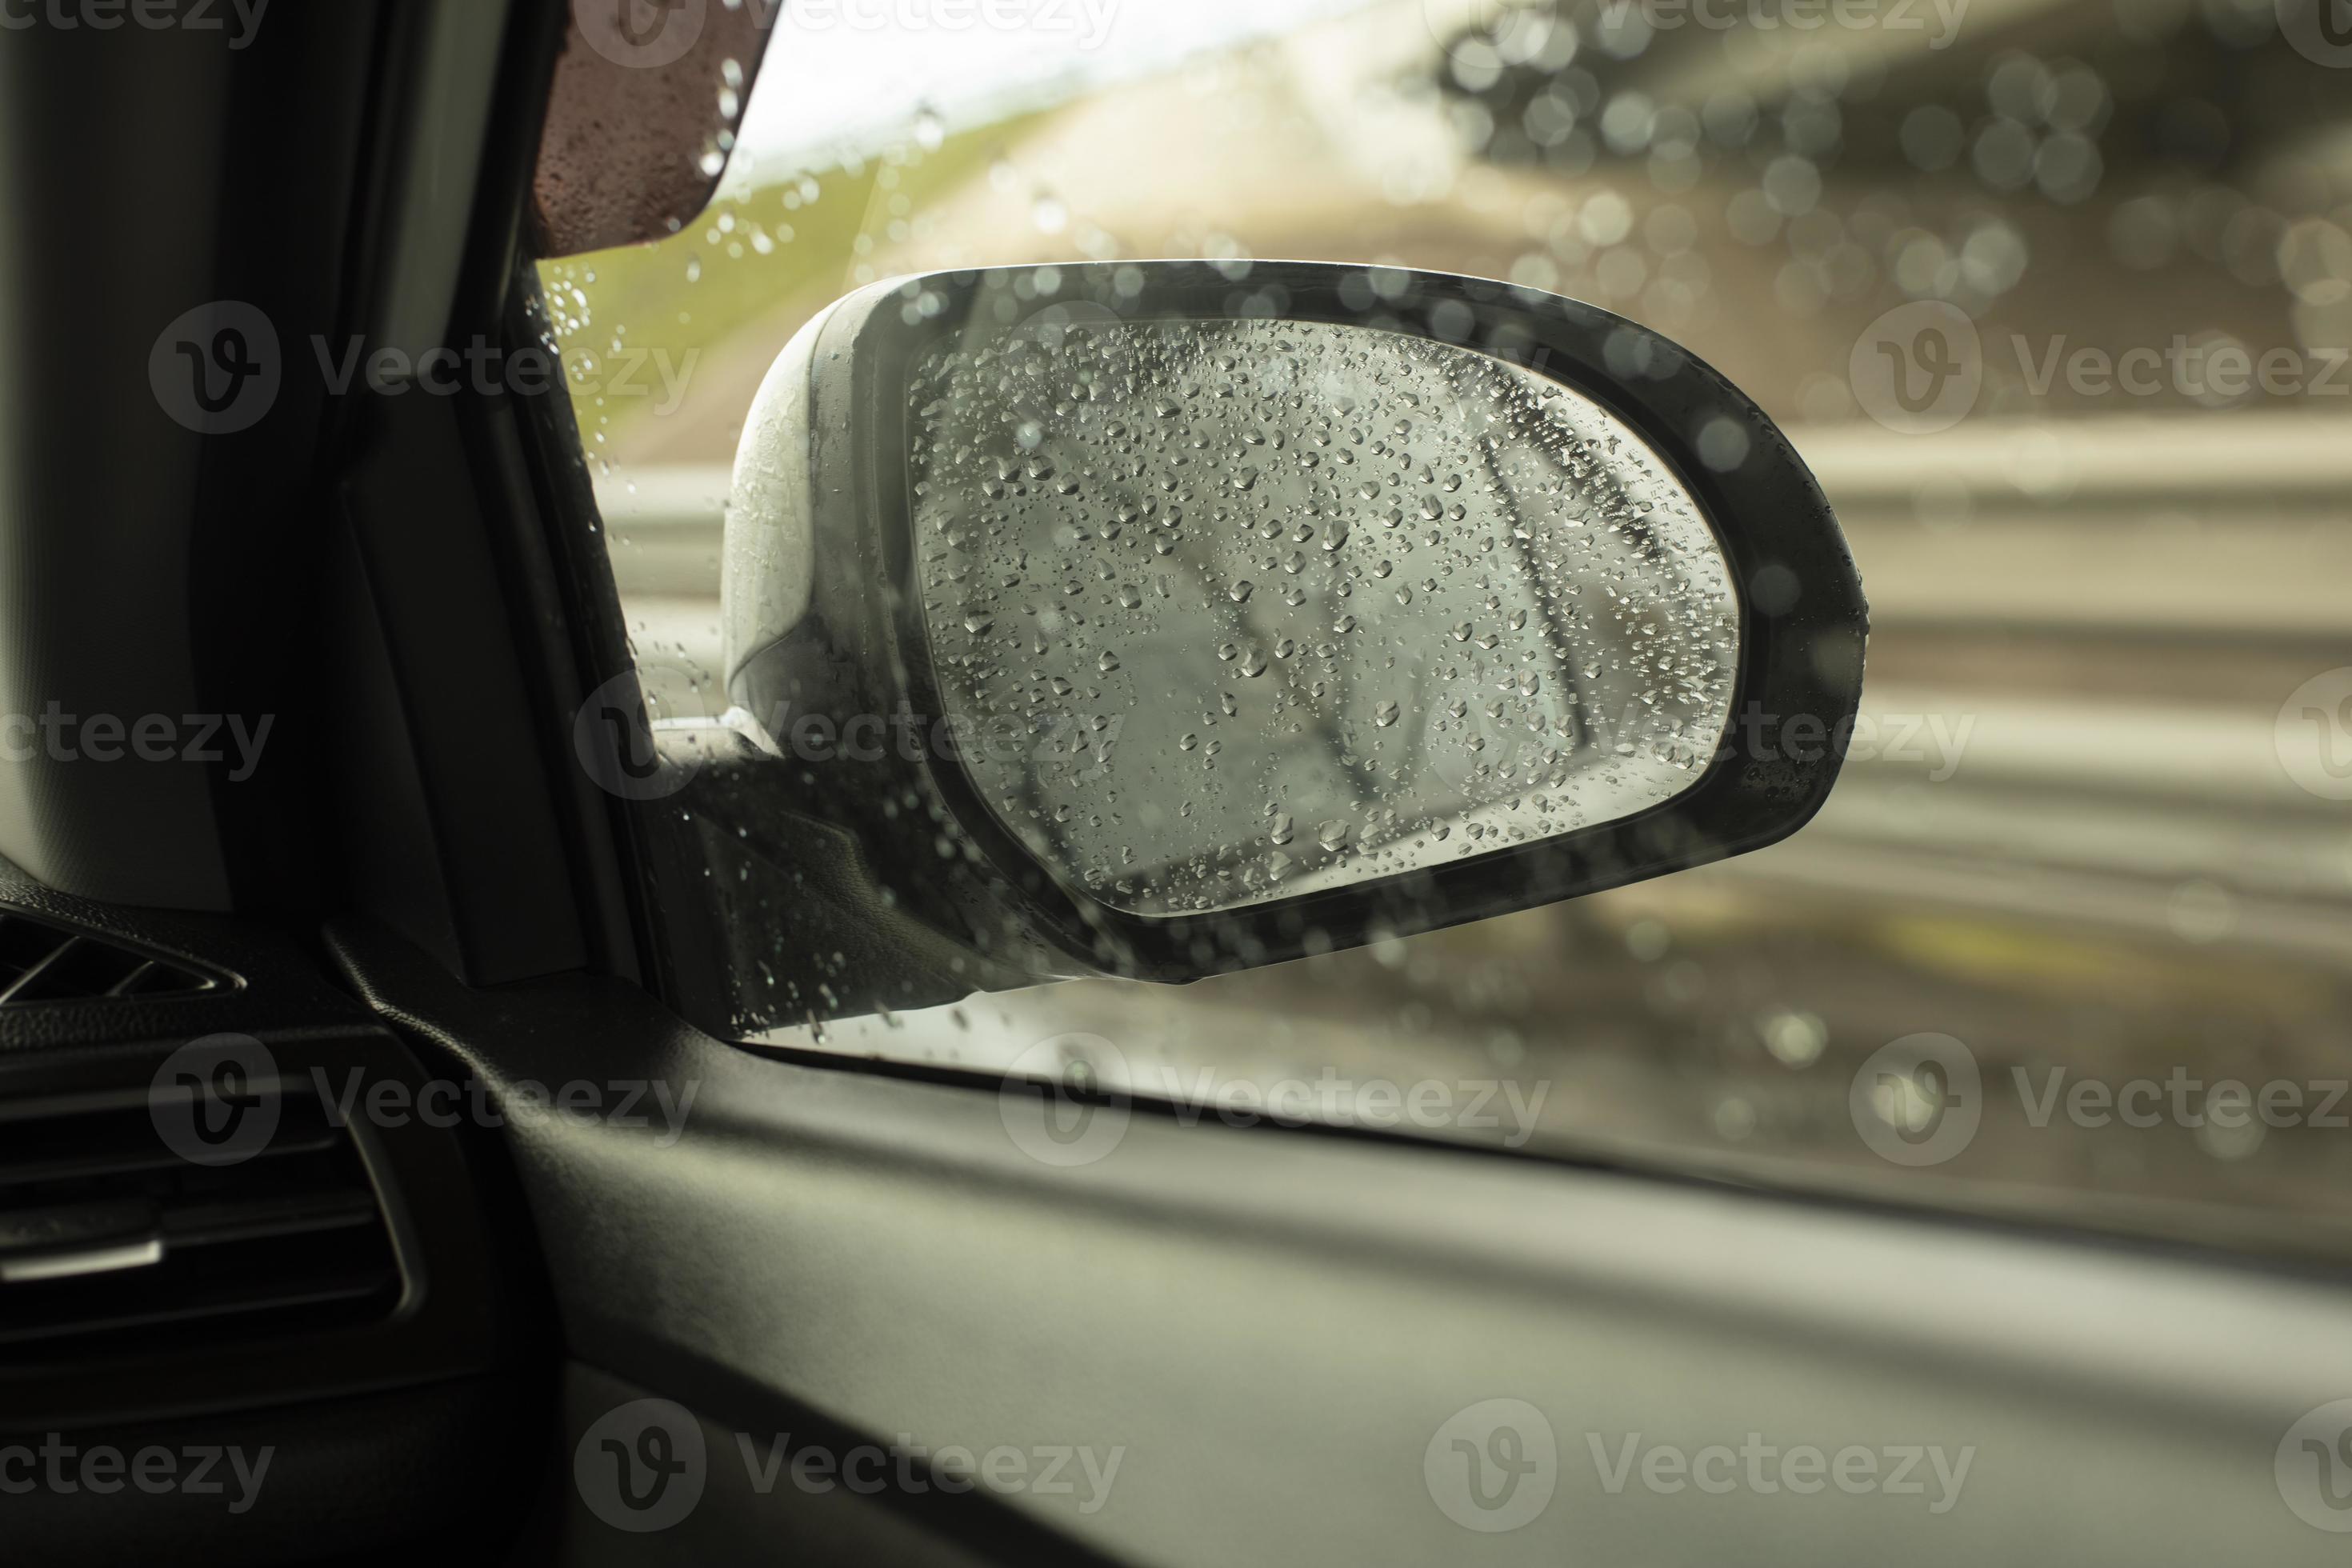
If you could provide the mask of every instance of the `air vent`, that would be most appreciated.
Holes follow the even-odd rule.
[[[14,911],[0,911],[0,1007],[106,997],[164,998],[193,995],[228,988],[223,981],[179,962],[131,949],[96,934],[67,929]]]
[[[403,1282],[375,1190],[348,1130],[335,1125],[314,1094],[288,1086],[269,1144],[236,1163],[209,1166],[188,1163],[165,1143],[143,1098],[90,1108],[14,1112],[0,1121],[0,1363],[189,1348],[382,1320],[398,1302]]]

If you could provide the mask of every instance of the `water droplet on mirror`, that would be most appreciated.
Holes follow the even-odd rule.
[[[1642,475],[1643,452],[1599,412],[1487,361],[1449,367],[1426,346],[1298,323],[1104,322],[1003,348],[958,341],[911,389],[919,439],[911,479],[925,611],[935,626],[991,625],[940,657],[941,700],[982,721],[1013,720],[1037,737],[985,783],[983,798],[1073,879],[1119,908],[1175,914],[1242,906],[1271,898],[1272,799],[1310,829],[1331,818],[1365,876],[1383,876],[1579,827],[1687,786],[1686,752],[1650,734],[1717,733],[1737,656],[1738,598],[1679,493]],[[1578,703],[1645,726],[1630,758],[1570,726]],[[1046,673],[1090,647],[1113,662],[1091,689]],[[1281,671],[1245,706],[1217,685]],[[1314,837],[1291,878],[1335,871]],[[1490,722],[1472,713],[1500,696],[1508,709]],[[1005,194],[1025,203],[1034,189],[1016,178]],[[1203,767],[1168,770],[1169,750]],[[1108,679],[1129,653],[1138,669]]]

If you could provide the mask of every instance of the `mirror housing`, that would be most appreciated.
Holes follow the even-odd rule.
[[[1580,302],[1475,279],[1330,264],[1157,262],[977,269],[880,282],[843,299],[809,323],[772,366],[745,424],[726,526],[722,611],[730,722],[758,749],[729,809],[740,837],[822,827],[861,847],[863,859],[830,896],[851,921],[881,910],[971,959],[940,986],[954,993],[1087,973],[1177,982],[1504,913],[1717,860],[1778,842],[1809,820],[1833,784],[1860,693],[1867,622],[1860,584],[1830,506],[1787,440],[1757,406],[1710,368],[1648,329]],[[1556,383],[1586,420],[1579,450],[1650,465],[1701,523],[1723,587],[1719,733],[1683,735],[1688,777],[1671,795],[1601,821],[1558,810],[1573,790],[1541,795],[1543,829],[1521,827],[1426,853],[1433,818],[1393,824],[1352,875],[1320,875],[1294,893],[1243,867],[1199,909],[1148,910],[1059,862],[1050,837],[984,788],[970,735],[947,721],[981,681],[968,668],[990,616],[943,623],[939,546],[917,532],[926,505],[937,528],[962,527],[911,458],[940,434],[938,366],[1021,344],[1071,364],[1126,333],[1202,332],[1222,322],[1224,372],[1274,340],[1249,323],[1355,329],[1423,350],[1418,364],[1475,361],[1492,370],[1443,372],[1453,386]],[[1257,514],[1234,505],[1244,482],[1218,453],[1204,450],[1197,475],[1161,483],[1223,529],[1293,510],[1261,497]],[[1542,545],[1550,519],[1521,510],[1505,539]],[[1004,477],[1052,501],[1045,478],[1024,469]],[[1071,479],[1064,513],[1083,519],[1090,501]],[[1479,809],[1503,798],[1480,763]],[[1327,668],[1346,670],[1350,649],[1325,647]],[[1312,384],[1283,405],[1314,414]],[[1149,384],[1149,353],[1122,371]]]

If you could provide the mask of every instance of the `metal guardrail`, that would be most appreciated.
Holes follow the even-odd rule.
[[[1906,623],[2168,634],[2233,632],[2268,643],[2352,633],[2352,419],[2252,414],[1968,425],[1930,437],[1899,437],[1865,425],[1797,428],[1791,436],[1838,510],[1858,559],[1879,631]],[[597,484],[624,596],[715,597],[728,469],[720,464],[618,470]]]
[[[2274,744],[2277,705],[2300,680],[2352,658],[2352,424],[2300,416],[2221,415],[2036,425],[1972,425],[1927,438],[1894,436],[1871,426],[1798,429],[1795,440],[1839,510],[1873,605],[1874,675],[1864,700],[1871,722],[1829,807],[1796,843],[1736,862],[1736,876],[1852,895],[1873,894],[2138,930],[2166,924],[2182,886],[2227,889],[2226,940],[2352,954],[2352,870],[2341,806],[2304,794],[2286,776]],[[641,647],[707,668],[717,664],[719,552],[729,473],[715,465],[620,471],[599,484],[616,573]],[[2217,681],[2216,664],[2243,670]]]

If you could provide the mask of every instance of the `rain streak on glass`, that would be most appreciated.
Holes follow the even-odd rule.
[[[1163,321],[1094,324],[931,351],[912,372],[910,470],[921,587],[936,675],[949,718],[1029,743],[973,749],[966,760],[987,807],[1046,864],[1108,906],[1153,917],[1223,910],[1433,866],[1621,818],[1666,801],[1695,783],[1727,726],[1738,654],[1736,602],[1717,544],[1696,504],[1651,449],[1612,416],[1569,389],[1476,353],[1374,330],[1324,324]]]

